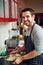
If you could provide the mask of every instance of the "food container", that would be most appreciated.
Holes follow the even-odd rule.
[[[11,61],[11,62],[15,60],[16,58],[22,56],[19,54],[12,54],[8,55],[5,59],[7,61]]]

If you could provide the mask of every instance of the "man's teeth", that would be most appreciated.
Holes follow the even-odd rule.
[[[25,22],[26,25],[29,25],[29,22]]]

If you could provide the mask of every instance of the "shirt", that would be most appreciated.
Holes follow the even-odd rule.
[[[42,53],[43,53],[43,29],[38,25],[36,23],[33,29],[31,34],[31,38],[35,46],[35,48],[39,55]]]

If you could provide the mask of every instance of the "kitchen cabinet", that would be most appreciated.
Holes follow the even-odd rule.
[[[0,22],[15,22],[16,21],[17,23],[18,19],[18,1],[16,0],[0,0]]]
[[[35,19],[37,24],[38,24],[43,27],[43,13],[36,13],[36,19]]]

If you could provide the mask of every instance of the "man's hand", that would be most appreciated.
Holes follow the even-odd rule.
[[[19,64],[23,61],[22,58],[23,57],[20,57],[16,58],[16,60],[12,63],[15,64]]]
[[[13,51],[9,53],[11,54],[15,54],[17,52],[13,50]]]

